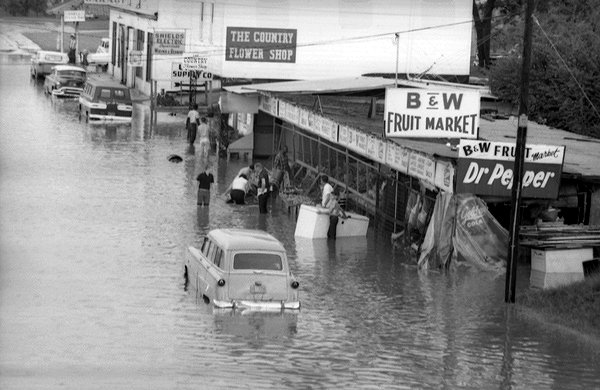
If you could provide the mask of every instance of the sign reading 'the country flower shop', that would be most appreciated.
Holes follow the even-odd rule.
[[[459,156],[457,164],[457,173],[456,192],[503,197],[511,197],[513,181],[513,171],[516,149],[516,145],[512,143],[496,142],[473,140],[461,140],[459,144]],[[565,146],[533,145],[526,145],[522,185],[523,196],[530,198],[557,199],[565,151]]]
[[[296,63],[297,29],[291,29],[261,28],[241,27],[227,27],[226,48],[226,61],[268,62],[283,63]]]

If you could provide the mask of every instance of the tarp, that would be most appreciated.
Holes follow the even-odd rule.
[[[434,209],[421,249],[418,265],[419,269],[440,268],[447,267],[458,262],[464,262],[486,271],[499,271],[505,268],[508,249],[508,233],[490,213],[485,203],[479,198],[471,194],[449,194],[441,192],[437,197]]]
[[[450,266],[456,259],[456,255],[453,244],[453,237],[455,218],[455,207],[450,207],[453,199],[452,194],[444,192],[440,192],[436,199],[434,208],[421,249],[418,265],[419,269],[438,268],[445,268]]]

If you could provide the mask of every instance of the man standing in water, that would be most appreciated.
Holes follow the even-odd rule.
[[[264,168],[261,163],[255,163],[255,169],[258,175],[258,186],[257,191],[259,207],[259,213],[264,214],[268,213],[267,204],[269,196],[269,177],[267,172]]]
[[[198,125],[200,124],[200,115],[198,111],[198,104],[194,104],[192,108],[188,113],[186,121],[187,136],[187,140],[190,145],[194,144],[196,137]]]
[[[336,239],[337,231],[337,225],[340,217],[346,220],[348,217],[344,210],[343,210],[338,203],[337,198],[339,195],[339,188],[336,187],[333,192],[329,194],[326,207],[328,209],[330,217],[329,218],[329,225],[327,235],[327,239]]]
[[[69,49],[68,54],[69,64],[75,64],[76,62],[76,49],[77,43],[75,34],[71,34],[70,36]]]
[[[288,178],[288,182],[291,176],[291,169],[289,164],[288,155],[288,149],[286,145],[283,145],[280,150],[278,154],[275,156],[273,164],[273,183],[277,188],[275,189],[280,190],[284,187],[285,181],[285,176],[287,172]]]
[[[198,127],[198,134],[200,141],[200,149],[204,156],[208,156],[209,151],[210,149],[209,128],[206,117],[202,117],[200,120],[200,123]]]
[[[209,166],[205,165],[203,171],[198,175],[196,180],[199,182],[197,202],[197,205],[208,206],[210,202],[210,188],[212,183],[214,183],[214,176],[208,172],[208,167]]]

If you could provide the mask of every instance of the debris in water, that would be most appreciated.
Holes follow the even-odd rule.
[[[183,161],[182,157],[179,157],[181,156],[174,154],[172,154],[167,157],[168,161],[175,163],[179,163]]]

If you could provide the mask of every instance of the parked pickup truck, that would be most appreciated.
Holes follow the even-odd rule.
[[[83,57],[81,62],[85,65],[95,65],[103,67],[105,71],[111,58],[110,45],[110,38],[102,38],[101,42],[97,49],[95,53],[85,53],[84,51]]]

